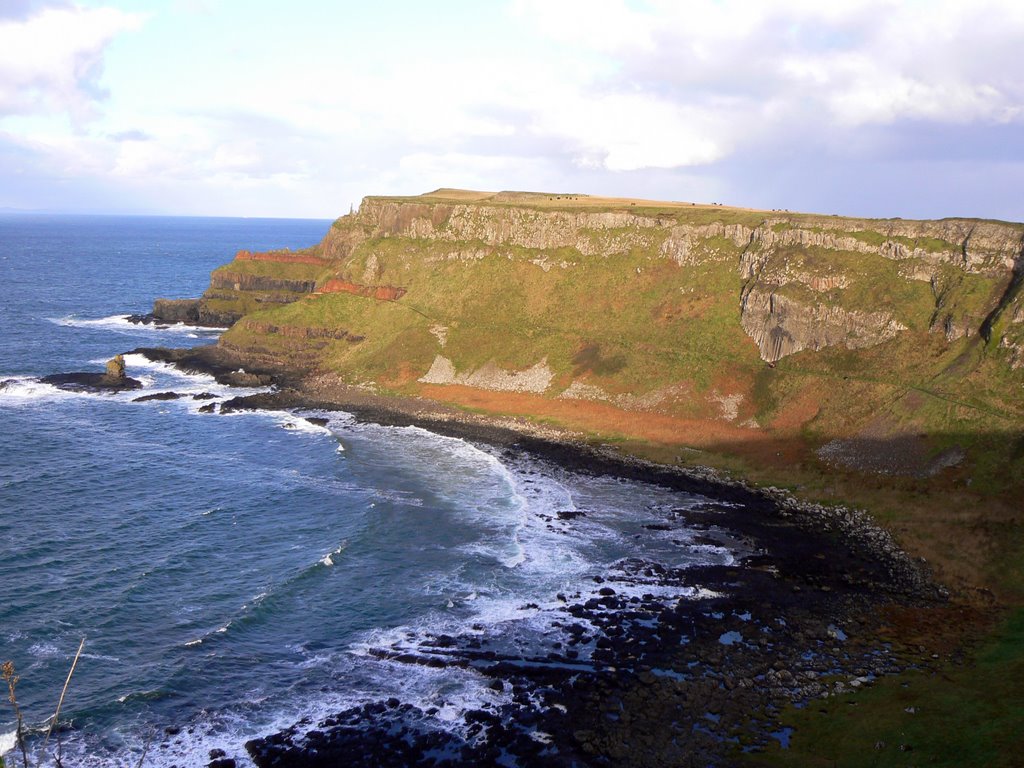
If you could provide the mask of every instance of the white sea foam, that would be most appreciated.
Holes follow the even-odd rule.
[[[115,315],[99,318],[82,318],[75,314],[72,314],[57,318],[47,318],[50,322],[64,327],[93,328],[124,333],[157,332],[166,332],[185,335],[192,338],[213,338],[220,335],[225,329],[190,325],[182,323],[164,324],[150,324],[132,323],[129,319],[130,315]]]
[[[140,354],[127,354],[125,358],[127,374],[142,383],[142,389],[116,391],[96,391],[73,389],[64,389],[41,381],[37,378],[23,375],[7,376],[0,374],[0,405],[23,405],[37,402],[89,398],[126,403],[155,390],[172,390],[183,395],[189,395],[207,391],[220,397],[227,397],[266,391],[266,388],[237,389],[217,384],[213,376],[185,373],[165,363],[150,361]],[[195,410],[204,403],[186,398],[183,402],[194,404]],[[95,364],[102,365],[105,360],[94,360]],[[166,406],[169,401],[154,401]]]
[[[347,548],[348,544],[346,540],[337,548],[323,557],[318,562],[326,566],[331,566],[335,565],[334,557],[341,555]]]
[[[91,393],[64,390],[42,382],[35,378],[24,376],[6,377],[0,374],[0,405],[17,405],[35,402],[78,397],[88,397]]]
[[[121,658],[110,655],[82,652],[81,658],[90,660],[99,661],[121,662]]]
[[[526,521],[529,504],[526,498],[520,494],[507,469],[495,456],[462,439],[439,435],[416,426],[396,427],[361,426],[348,428],[360,431],[386,432],[392,440],[397,433],[406,460],[426,469],[434,480],[432,489],[443,498],[452,498],[457,513],[477,528],[494,529],[497,536],[488,537],[482,545],[491,547],[491,553],[507,568],[519,567],[527,558],[519,536]],[[467,484],[472,486],[476,502],[467,505]]]
[[[439,634],[462,635],[477,631],[490,637],[491,648],[540,655],[548,644],[569,639],[558,625],[565,622],[565,603],[558,595],[565,593],[573,603],[599,596],[600,589],[611,584],[621,598],[652,598],[669,606],[679,600],[703,600],[717,595],[700,587],[661,583],[633,572],[628,559],[649,556],[670,566],[732,561],[732,554],[724,545],[685,545],[692,533],[669,513],[702,502],[667,489],[635,482],[578,475],[526,457],[505,463],[493,452],[454,439],[434,437],[454,457],[486,468],[496,482],[485,491],[474,488],[476,501],[464,506],[475,527],[488,528],[488,516],[496,513],[514,523],[510,533],[522,554],[502,577],[463,569],[434,580],[442,589],[436,611],[409,625],[368,632],[350,647],[353,653],[369,655],[373,648],[417,648],[422,640]],[[464,554],[483,555],[494,549],[488,538],[459,547]],[[639,528],[645,517],[652,522],[673,521],[673,531]],[[479,500],[504,485],[505,496],[491,504]],[[594,645],[577,644],[581,662],[585,662]],[[579,512],[562,520],[558,512]],[[598,583],[591,577],[601,574],[607,581]],[[647,552],[656,544],[656,553]],[[590,628],[599,636],[599,627]]]
[[[438,707],[436,719],[455,732],[463,732],[462,713],[486,701],[495,705],[508,701],[510,694],[494,692],[485,685],[490,681],[472,670],[456,669],[432,669],[392,662],[380,662],[370,666],[348,654],[312,653],[296,666],[300,669],[337,668],[339,664],[358,675],[358,679],[329,693],[309,692],[281,701],[262,695],[250,696],[243,706],[203,711],[184,723],[181,733],[164,737],[158,728],[156,741],[150,745],[144,762],[157,768],[168,768],[173,765],[206,765],[211,749],[224,749],[240,768],[254,765],[242,745],[250,739],[279,731],[306,717],[313,723],[351,707],[393,696],[422,709]],[[151,734],[140,728],[119,734],[116,748],[100,744],[97,734],[78,732],[65,737],[64,752],[66,764],[113,768],[136,765]]]
[[[289,415],[288,417],[278,422],[280,426],[290,431],[298,433],[302,433],[323,435],[324,434],[331,435],[332,431],[326,426],[312,423],[306,418]]]
[[[0,757],[2,757],[15,748],[17,741],[17,730],[13,730],[7,733],[0,733]]]
[[[132,391],[130,400],[156,391],[172,391],[184,396],[176,400],[156,400],[146,404],[156,407],[183,408],[197,414],[202,406],[217,400],[260,393],[270,391],[271,387],[234,387],[218,383],[213,375],[184,371],[169,363],[150,360],[140,353],[125,354],[126,372],[144,383],[144,390]],[[244,415],[255,415],[263,417],[285,418],[290,415],[281,411],[268,412],[238,412]],[[191,396],[200,394],[212,394],[215,398],[196,400]]]
[[[57,646],[53,643],[44,641],[35,643],[29,647],[28,651],[34,658],[52,658],[62,655]]]

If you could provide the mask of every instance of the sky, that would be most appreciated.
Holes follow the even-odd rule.
[[[0,0],[0,209],[66,212],[334,218],[368,195],[417,194],[440,187],[598,194],[879,217],[930,218],[961,216],[1024,220],[1024,2],[1009,0],[440,0],[434,2],[315,0]]]

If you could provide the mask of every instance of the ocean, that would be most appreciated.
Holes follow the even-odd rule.
[[[240,391],[128,354],[127,373],[146,384],[141,392],[90,394],[64,392],[36,381],[49,373],[100,369],[110,356],[142,346],[187,346],[215,342],[218,331],[184,326],[161,328],[129,324],[124,316],[148,311],[155,297],[197,297],[207,285],[210,271],[241,249],[298,248],[318,242],[329,221],[195,218],[0,216],[0,475],[0,661],[13,661],[20,676],[16,694],[36,749],[82,637],[86,642],[61,711],[60,745],[66,766],[135,766],[145,750],[146,766],[204,765],[215,748],[246,766],[245,742],[296,722],[391,697],[430,712],[438,728],[463,729],[462,713],[508,696],[472,668],[404,664],[371,651],[416,644],[418,638],[475,633],[511,657],[533,655],[561,638],[558,619],[567,594],[586,599],[605,577],[639,557],[679,566],[734,563],[739,553],[677,526],[668,532],[652,521],[707,500],[653,485],[578,472],[529,456],[407,427],[374,426],[339,412],[203,414],[196,393],[227,399]],[[14,764],[14,711],[0,706],[0,751]],[[665,588],[664,600],[702,599],[699,586]],[[167,390],[187,395],[175,401],[132,402],[139,396]],[[326,427],[309,422],[307,415],[328,418]]]

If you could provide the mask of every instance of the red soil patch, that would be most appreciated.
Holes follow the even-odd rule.
[[[556,400],[533,394],[487,391],[461,385],[421,385],[420,392],[426,398],[495,414],[551,420],[567,429],[671,445],[693,447],[737,454],[770,466],[788,465],[801,461],[807,454],[806,446],[799,438],[780,440],[761,431],[742,427],[712,419],[695,419],[632,411],[625,411],[608,404],[579,400]]]
[[[797,396],[788,400],[778,413],[771,423],[771,428],[782,431],[795,431],[817,416],[820,410],[821,395],[816,386],[812,385],[804,388]]]
[[[386,301],[394,301],[402,297],[407,292],[405,288],[387,285],[376,286],[372,285],[362,285],[340,278],[332,278],[325,282],[316,292],[321,293],[332,293],[339,292]]]
[[[384,385],[390,387],[399,387],[407,385],[415,381],[422,372],[421,368],[407,361],[402,361],[397,370],[391,370],[381,380]]]

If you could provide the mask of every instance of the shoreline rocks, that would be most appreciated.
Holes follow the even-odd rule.
[[[163,299],[158,298],[154,302],[152,311],[144,314],[132,314],[126,317],[127,321],[136,324],[161,326],[179,324],[201,327],[224,329],[228,328],[237,318],[233,316],[228,317],[217,313],[212,313],[204,309],[201,299]]]
[[[104,373],[90,372],[74,372],[53,374],[39,378],[40,383],[48,384],[67,391],[90,391],[115,393],[121,391],[142,389],[143,385],[141,381],[127,376],[125,372],[124,356],[119,354],[107,362]]]

